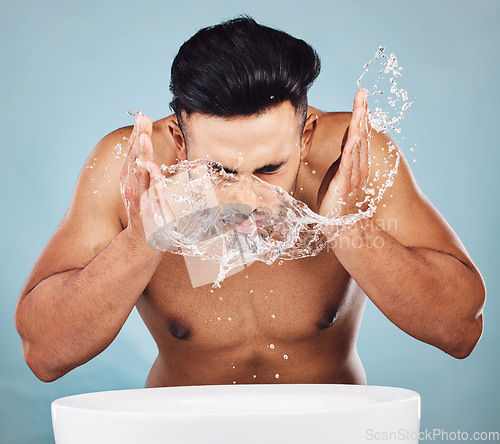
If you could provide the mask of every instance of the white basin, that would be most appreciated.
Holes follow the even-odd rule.
[[[378,441],[417,443],[420,424],[420,395],[414,391],[391,387],[333,384],[254,384],[174,387],[115,391],[91,393],[60,398],[52,402],[52,419],[56,444],[143,443],[147,444],[190,443],[272,444],[285,443],[290,444],[329,443],[352,444]]]

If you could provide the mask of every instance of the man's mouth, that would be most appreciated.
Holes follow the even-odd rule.
[[[237,232],[244,233],[253,233],[257,230],[258,224],[249,219],[244,222],[239,224],[236,224],[234,227]]]

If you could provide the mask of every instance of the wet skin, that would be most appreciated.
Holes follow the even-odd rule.
[[[135,305],[158,346],[158,356],[147,379],[147,387],[202,384],[260,383],[366,383],[366,377],[355,347],[367,295],[389,320],[410,335],[459,359],[469,355],[481,336],[485,290],[482,278],[460,240],[418,188],[403,154],[394,183],[379,204],[371,220],[353,226],[316,257],[285,261],[282,265],[255,263],[224,280],[222,287],[212,292],[210,283],[193,289],[183,257],[148,247],[140,214],[140,197],[154,182],[161,164],[171,165],[185,158],[190,160],[209,158],[242,176],[251,174],[294,193],[294,197],[325,217],[336,209],[337,188],[346,203],[341,212],[356,211],[355,200],[364,181],[373,182],[378,169],[382,177],[394,167],[395,159],[387,156],[388,137],[373,132],[369,152],[366,145],[367,135],[357,129],[364,114],[363,96],[357,93],[352,113],[326,113],[310,107],[304,132],[300,135],[294,110],[287,101],[259,116],[228,120],[193,115],[187,125],[187,147],[173,115],[153,123],[143,116],[136,128],[127,127],[114,131],[99,142],[81,171],[70,208],[29,274],[16,309],[16,326],[22,339],[25,360],[40,380],[53,381],[102,352],[115,338]],[[117,155],[116,144],[121,143],[125,152],[125,137],[133,144],[126,158]],[[244,198],[247,205],[256,206],[259,199],[250,193]],[[276,171],[269,171],[268,165],[281,165]],[[244,162],[236,161],[240,151]]]
[[[166,253],[137,305],[138,310],[156,341],[159,353],[147,381],[147,386],[160,386],[204,384],[261,383],[367,383],[364,371],[356,350],[356,339],[366,299],[365,295],[353,281],[333,254],[328,248],[317,257],[301,259],[268,265],[259,262],[246,266],[244,270],[225,279],[220,289],[212,289],[211,284],[196,288],[192,287],[183,257]],[[262,179],[295,191],[294,196],[318,212],[317,194],[326,171],[320,152],[329,148],[319,146],[324,136],[322,124],[315,135],[318,145],[313,144],[307,159],[302,160],[297,182],[294,188],[295,170],[286,171],[283,178],[260,174]],[[172,117],[154,123],[153,146],[169,147],[170,158],[155,151],[155,162],[170,164],[180,157],[166,130]],[[340,156],[342,141],[349,115],[327,115],[311,108],[309,115],[320,114],[327,121],[340,123],[334,149],[329,152],[328,167]],[[219,156],[213,151],[209,157],[220,162],[230,171],[232,167],[244,174],[245,164],[236,167],[228,162],[227,154]],[[189,149],[189,160],[205,157],[202,149],[198,154],[194,142]],[[252,171],[259,164],[250,163],[247,169]],[[122,212],[122,221],[126,225],[127,213]],[[213,142],[222,151],[220,143]],[[257,160],[263,157],[254,153]]]

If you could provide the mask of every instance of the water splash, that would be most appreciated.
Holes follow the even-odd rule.
[[[220,287],[220,283],[229,275],[256,261],[260,261],[270,265],[279,259],[279,264],[286,260],[315,256],[345,228],[361,220],[372,217],[386,190],[393,184],[400,160],[400,149],[391,142],[385,151],[385,165],[372,165],[373,178],[364,188],[364,200],[357,203],[358,212],[342,216],[324,217],[315,213],[304,203],[295,199],[283,189],[272,185],[252,175],[240,176],[226,173],[220,164],[209,160],[184,161],[172,166],[161,165],[163,175],[155,180],[155,187],[146,192],[141,200],[141,211],[147,239],[152,247],[184,256],[192,282],[195,287],[194,277],[204,273],[203,284],[213,281],[213,288]],[[374,97],[376,106],[368,111],[368,122],[376,132],[401,134],[400,124],[406,111],[413,104],[408,99],[408,93],[397,84],[403,73],[394,54],[386,55],[384,47],[380,47],[372,60],[365,64],[363,73],[358,80],[358,86],[368,89],[368,97]],[[375,62],[379,62],[378,75],[371,89],[361,84],[369,73],[373,73]],[[190,262],[189,257],[213,263],[209,271],[200,271],[201,261]],[[258,198],[258,205],[244,200],[249,191]],[[380,105],[380,98],[385,94],[387,105]],[[388,80],[388,89],[381,87]],[[390,158],[392,167],[387,166]]]
[[[403,67],[399,66],[397,57],[392,53],[386,55],[384,46],[379,46],[373,58],[364,65],[364,70],[357,82],[358,86],[368,89],[368,120],[372,128],[379,132],[390,133],[395,141],[399,144],[399,136],[402,130],[401,125],[407,110],[415,103],[409,99],[408,91],[398,86],[398,81],[402,78],[403,72]],[[370,106],[370,101],[374,101],[374,107]],[[410,148],[412,154],[414,151],[414,147]]]
[[[157,178],[156,187],[143,196],[141,208],[144,225],[149,244],[153,247],[165,251],[219,263],[217,275],[213,281],[216,288],[231,270],[258,261],[271,264],[277,260],[289,260],[317,255],[328,244],[323,232],[326,227],[333,228],[329,233],[330,239],[338,235],[339,230],[369,216],[372,209],[343,216],[328,218],[316,214],[305,204],[295,199],[283,189],[268,183],[253,175],[241,176],[226,173],[220,164],[212,161],[197,160],[183,162],[170,166],[162,165],[163,177]],[[247,203],[249,190],[252,195],[257,197],[258,206]]]

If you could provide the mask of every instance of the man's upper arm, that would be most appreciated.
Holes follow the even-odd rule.
[[[117,130],[103,138],[96,146],[84,165],[78,178],[70,206],[67,212],[40,255],[29,276],[22,292],[21,298],[40,282],[51,275],[85,267],[105,248],[122,229],[120,214],[124,211],[120,193],[119,175],[123,162],[123,158],[114,147],[119,143],[123,144],[122,153],[125,149],[124,136],[128,137],[131,131],[130,127]]]
[[[389,136],[373,132],[373,136],[370,149],[371,169],[369,182],[373,183],[377,169],[381,169],[379,183],[387,179],[383,176],[394,166],[396,158],[395,150],[400,150],[400,161],[393,185],[386,190],[384,196],[378,205],[373,219],[383,230],[387,232],[403,245],[410,247],[431,249],[452,255],[468,266],[473,267],[472,262],[463,244],[445,220],[418,187],[408,164],[401,150],[397,148],[393,151],[393,156],[390,158],[387,146],[389,142],[394,143]]]

